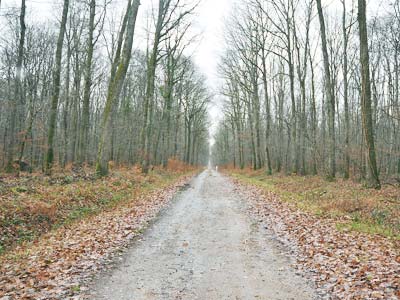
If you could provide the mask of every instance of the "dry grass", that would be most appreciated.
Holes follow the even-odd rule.
[[[28,174],[22,174],[18,177],[6,175],[0,176],[0,253],[12,248],[17,244],[34,240],[42,234],[52,229],[81,219],[87,216],[96,214],[106,209],[112,209],[115,205],[119,205],[125,201],[129,201],[153,190],[170,184],[184,174],[194,172],[195,168],[186,166],[181,162],[173,161],[166,170],[159,168],[154,168],[146,177],[141,172],[140,167],[118,167],[114,165],[110,176],[98,179],[93,176],[94,172],[88,166],[77,170],[72,166],[62,171],[55,171],[51,178],[40,173]]]
[[[290,176],[279,174],[271,176],[266,175],[264,171],[240,170],[227,169],[227,172],[231,173],[234,177],[252,184],[255,184],[278,194],[282,200],[295,204],[298,208],[315,214],[324,217],[334,218],[338,220],[338,227],[345,230],[349,229],[398,238],[400,237],[400,189],[393,186],[385,186],[379,191],[366,188],[362,185],[348,180],[338,179],[332,182],[325,181],[323,178],[316,176]]]
[[[173,159],[169,159],[167,166],[167,170],[170,172],[186,172],[190,171],[194,169],[194,167],[187,164],[175,158]]]

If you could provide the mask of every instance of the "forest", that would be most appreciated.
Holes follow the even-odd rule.
[[[400,293],[400,0],[15,0],[0,0],[0,300],[194,300],[290,299],[303,300],[399,300]]]
[[[393,1],[383,4],[367,1],[371,10],[387,5],[377,13],[366,19],[366,1],[338,1],[323,7],[324,1],[274,1],[246,0],[239,4],[237,10],[229,20],[225,36],[226,50],[219,67],[219,73],[223,79],[221,90],[224,100],[223,106],[224,116],[216,136],[216,143],[213,150],[216,163],[241,168],[250,165],[254,170],[265,168],[268,174],[281,171],[300,175],[319,174],[329,180],[337,176],[365,181],[372,187],[380,188],[381,180],[387,183],[399,181],[400,169],[400,104],[399,99],[400,1]]]
[[[184,4],[179,1],[160,1],[158,13],[148,17],[148,34],[143,44],[148,47],[133,47],[136,23],[140,1],[128,1],[126,9],[120,14],[115,2],[103,0],[81,1],[66,0],[60,6],[57,24],[50,22],[27,22],[26,0],[16,7],[8,7],[1,13],[2,21],[0,95],[0,168],[10,173],[38,169],[50,174],[54,167],[63,169],[67,166],[95,166],[98,175],[107,175],[109,161],[119,165],[129,165],[140,164],[145,174],[152,165],[167,165],[169,159],[175,158],[193,165],[207,162],[208,151],[207,108],[211,96],[206,86],[204,77],[193,62],[189,48],[196,37],[190,30],[196,3]]]

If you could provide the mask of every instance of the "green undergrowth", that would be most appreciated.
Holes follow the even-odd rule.
[[[351,231],[382,235],[388,238],[400,240],[400,192],[399,188],[393,187],[385,187],[378,191],[366,188],[360,184],[340,179],[333,181],[328,181],[316,176],[302,176],[290,175],[288,176],[279,174],[270,176],[262,172],[253,172],[248,171],[230,171],[229,174],[233,177],[244,183],[256,186],[271,192],[277,194],[282,201],[294,204],[297,208],[301,210],[322,218],[329,218],[335,220],[337,229],[341,231]]]

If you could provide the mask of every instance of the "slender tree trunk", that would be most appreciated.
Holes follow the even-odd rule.
[[[192,132],[191,127],[192,127],[190,122],[187,122],[187,145],[186,149],[185,162],[189,164],[190,160],[190,153],[192,141]]]
[[[88,138],[89,134],[90,108],[90,98],[92,83],[92,62],[94,49],[94,45],[93,38],[95,25],[96,5],[96,0],[90,0],[90,6],[89,29],[87,43],[87,56],[85,65],[84,84],[83,108],[82,113],[82,125],[80,135],[80,145],[79,162],[81,163],[87,160],[88,157],[87,152]]]
[[[326,101],[328,117],[328,169],[327,176],[329,180],[335,178],[336,170],[335,147],[336,149],[335,140],[335,104],[332,81],[331,77],[328,51],[327,47],[327,43],[325,25],[324,17],[322,9],[321,0],[317,0],[317,6],[320,26],[320,30],[322,46],[323,57],[324,65],[325,81]]]
[[[263,54],[262,61],[262,67],[263,71],[262,73],[264,92],[265,109],[266,117],[265,141],[265,147],[267,166],[267,174],[270,175],[272,174],[272,167],[270,155],[270,140],[269,140],[271,128],[271,115],[270,102],[268,90],[267,71],[264,50],[262,50]]]
[[[253,169],[256,170],[257,170],[257,153],[254,135],[253,117],[251,105],[250,101],[248,101],[248,115],[249,125],[251,144],[252,157],[252,161]]]
[[[257,78],[254,78],[253,81],[253,106],[252,106],[254,113],[253,115],[255,119],[254,125],[255,129],[256,161],[256,168],[259,169],[262,167],[261,146],[261,140],[260,119],[260,101],[258,91],[258,85]]]
[[[162,123],[163,129],[163,156],[162,163],[164,168],[167,168],[170,152],[170,140],[171,120],[172,100],[172,96],[174,85],[174,78],[175,64],[174,60],[173,53],[169,53],[167,60],[167,76],[164,96],[165,104],[165,110],[164,110]]]
[[[369,60],[368,39],[366,19],[366,0],[358,0],[358,19],[359,27],[360,49],[360,61],[361,65],[362,87],[361,99],[362,107],[362,118],[366,150],[366,155],[369,174],[369,180],[372,186],[377,189],[380,189],[380,182],[377,168],[374,138],[373,122],[372,118],[371,97],[370,71],[369,66]]]
[[[344,176],[345,180],[349,178],[350,168],[350,153],[349,155],[350,147],[350,119],[349,115],[348,92],[348,56],[347,52],[348,44],[348,38],[346,26],[346,7],[345,0],[342,1],[343,9],[342,25],[343,37],[343,66],[344,98],[345,128],[345,159]]]
[[[71,48],[70,41],[68,41],[67,54],[66,80],[65,95],[65,101],[63,115],[63,120],[64,142],[64,152],[63,163],[64,167],[65,165],[68,161],[68,156],[69,136],[69,132],[68,128],[69,120],[68,115],[69,117],[70,97],[70,68],[71,62],[70,62],[72,54],[71,52]]]
[[[53,84],[52,99],[51,104],[49,126],[48,134],[47,147],[48,147],[45,162],[45,170],[48,175],[51,171],[54,159],[54,138],[56,126],[57,113],[59,97],[60,89],[61,66],[62,60],[62,52],[64,37],[66,29],[67,18],[69,6],[69,0],[64,0],[61,24],[56,47],[55,66],[53,74]]]
[[[103,114],[101,128],[102,129],[98,147],[96,167],[96,172],[100,177],[108,174],[108,153],[105,146],[106,141],[109,137],[112,130],[111,126],[111,119],[110,115],[113,109],[115,101],[119,96],[121,92],[125,79],[131,57],[133,39],[138,11],[140,4],[140,0],[133,0],[133,2],[129,1],[125,19],[127,20],[125,37],[121,57],[116,54],[113,64],[116,68],[112,68],[106,103]],[[126,28],[122,28],[120,34],[120,40],[122,40],[121,34],[122,36]],[[122,45],[122,42],[118,44]]]
[[[233,117],[230,122],[231,122],[231,126],[233,138],[233,145],[232,149],[233,159],[233,168],[236,169],[237,162],[236,155],[236,136],[237,136],[235,128],[235,123]]]
[[[289,42],[288,51],[288,58],[289,76],[290,86],[291,108],[291,139],[293,152],[292,153],[293,156],[292,171],[297,174],[299,169],[299,154],[296,148],[297,134],[297,121],[296,104],[295,100],[294,73],[294,67],[293,63],[292,54],[291,44]],[[290,41],[290,36],[289,39]]]
[[[299,157],[300,165],[300,175],[306,175],[305,156],[305,142],[307,126],[306,123],[306,115],[305,111],[306,101],[306,83],[305,85],[306,78],[307,62],[308,42],[308,38],[310,17],[307,22],[306,29],[306,40],[304,54],[303,67],[301,64],[302,59],[301,58],[300,47],[298,41],[296,27],[294,27],[294,33],[295,45],[297,57],[298,64],[297,65],[297,73],[301,94],[298,107],[299,115],[300,131],[298,135],[298,149],[300,153]]]
[[[280,64],[279,70],[281,74],[278,77],[278,84],[279,82],[277,99],[278,101],[277,105],[278,109],[277,114],[278,112],[278,136],[280,137],[284,136],[284,101],[285,97],[284,90],[284,79],[283,81],[284,67],[281,61]],[[278,142],[279,147],[277,148],[279,149],[277,167],[277,172],[280,172],[282,169],[282,165],[284,156],[283,155],[285,146],[284,144],[284,140],[280,139]],[[290,132],[288,132],[288,142],[290,138]]]
[[[79,149],[79,116],[80,102],[81,80],[81,68],[79,51],[76,50],[79,48],[79,33],[75,29],[73,35],[75,51],[74,56],[74,65],[73,69],[74,75],[73,81],[74,85],[74,91],[72,101],[72,116],[71,114],[72,123],[70,128],[71,142],[70,150],[71,154],[70,158],[72,163],[74,163],[76,159],[77,155],[77,149]]]
[[[35,91],[31,91],[31,92],[28,111],[28,119],[27,123],[25,126],[25,131],[22,138],[20,142],[20,153],[18,159],[20,163],[23,159],[24,154],[25,150],[26,142],[28,138],[32,133],[33,124],[35,115],[34,109],[34,105],[37,91],[37,87],[36,85]]]
[[[316,107],[315,86],[315,82],[314,69],[313,62],[310,51],[309,55],[311,74],[311,128],[312,150],[312,174],[315,175],[317,174],[317,114]]]
[[[17,129],[16,131],[17,120],[17,116],[19,113],[19,108],[23,102],[23,94],[21,78],[24,54],[25,35],[26,29],[25,21],[26,5],[26,1],[22,0],[21,4],[20,21],[20,33],[18,50],[18,54],[16,66],[15,83],[15,87],[14,98],[12,104],[11,114],[10,119],[10,135],[8,150],[6,172],[12,172],[13,168],[13,158],[15,149],[14,149],[16,137]]]
[[[168,10],[168,4],[165,4],[165,0],[159,0],[158,16],[157,20],[156,29],[154,37],[153,47],[148,61],[147,70],[146,91],[144,107],[145,107],[144,114],[144,124],[142,134],[142,151],[143,155],[142,166],[142,172],[146,174],[149,172],[150,160],[151,142],[150,140],[152,128],[152,116],[153,110],[152,108],[154,99],[155,81],[155,75],[157,64],[159,49],[159,44],[161,36],[161,32],[163,25],[163,20],[166,8]]]
[[[173,156],[175,159],[178,155],[178,141],[180,129],[181,117],[181,112],[180,114],[182,103],[181,98],[178,103],[178,107],[177,112],[178,110],[178,114],[176,117],[175,130],[174,141],[174,145]]]

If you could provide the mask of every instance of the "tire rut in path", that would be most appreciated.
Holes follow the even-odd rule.
[[[146,232],[127,252],[121,262],[111,271],[102,273],[93,285],[92,300],[115,299],[113,300],[180,299],[218,300],[231,299],[286,300],[290,299],[303,300],[316,298],[313,290],[302,277],[298,276],[290,266],[290,261],[279,249],[274,241],[265,234],[265,229],[246,212],[246,203],[235,192],[233,184],[219,173],[207,170],[194,179],[188,189],[180,193],[172,204]]]

